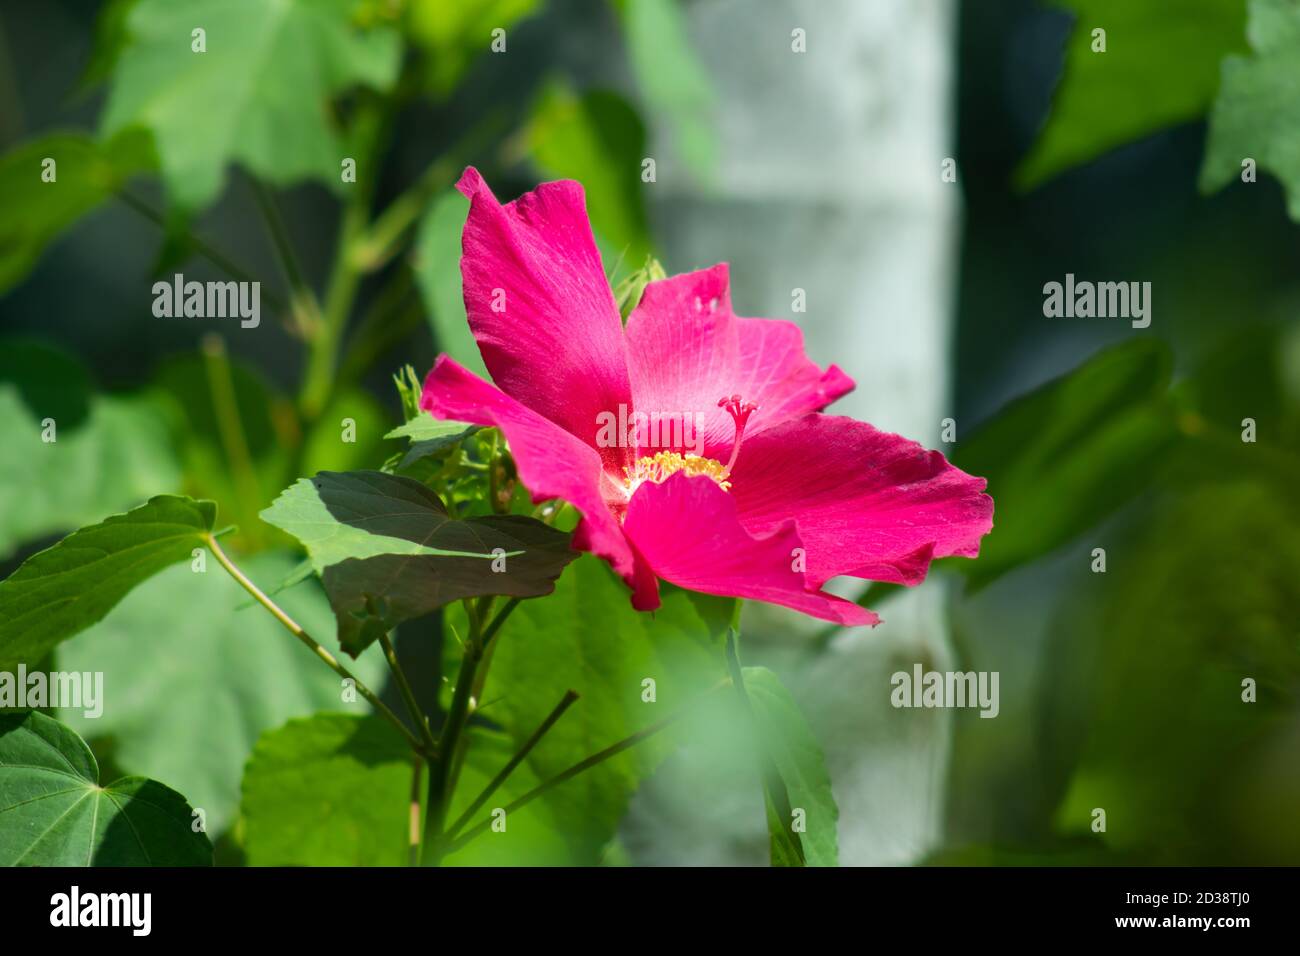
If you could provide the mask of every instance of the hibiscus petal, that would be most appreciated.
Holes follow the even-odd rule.
[[[630,377],[636,413],[667,421],[687,415],[686,421],[697,424],[702,444],[693,450],[712,458],[728,452],[735,432],[731,417],[717,405],[737,377],[739,347],[737,323],[730,304],[727,266],[721,263],[711,268],[649,283],[627,322],[626,333]],[[651,441],[641,451],[674,445],[669,440]]]
[[[779,525],[763,535],[754,536],[740,525],[735,499],[707,477],[690,477],[680,472],[661,483],[647,482],[639,487],[629,503],[622,529],[658,576],[687,589],[718,595],[747,598],[783,605],[825,620],[847,625],[874,625],[880,621],[872,612],[830,594],[807,588],[804,574],[794,569],[795,554],[803,545],[792,521]]]
[[[824,372],[805,354],[802,330],[791,321],[757,318],[738,318],[740,351],[736,393],[760,406],[748,422],[746,433],[751,434],[812,412],[820,411],[855,388],[855,382],[836,365],[831,365]]]
[[[725,461],[734,439],[732,416],[717,406],[720,398],[735,394],[760,407],[747,424],[747,435],[822,408],[852,389],[854,382],[834,365],[823,371],[804,354],[802,333],[792,321],[735,317],[730,300],[728,266],[724,264],[650,283],[627,323],[628,364],[636,412],[666,420],[694,415],[704,442],[692,451]],[[649,443],[650,448],[682,446],[663,440]]]
[[[514,457],[522,483],[528,488],[535,503],[554,498],[565,499],[582,513],[583,519],[574,533],[574,546],[605,558],[634,590],[634,605],[643,610],[659,606],[657,581],[636,554],[606,503],[606,496],[622,497],[621,491],[613,488],[596,450],[444,355],[440,356],[425,381],[419,407],[438,417],[501,429]]]
[[[812,587],[840,574],[913,586],[923,580],[932,559],[954,555],[976,557],[981,537],[992,528],[993,500],[982,493],[987,483],[950,465],[941,453],[850,418],[813,414],[746,439],[730,480],[742,524],[750,533],[763,535],[793,519],[806,549],[807,576]]]
[[[476,169],[469,167],[456,187],[472,201],[463,234],[462,278],[469,323],[492,378],[505,393],[594,447],[598,414],[631,404],[621,319],[590,229],[582,186],[574,181],[547,182],[502,207]],[[616,474],[625,462],[622,450],[603,451]]]

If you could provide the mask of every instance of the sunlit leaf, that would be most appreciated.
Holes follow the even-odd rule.
[[[1090,161],[1112,149],[1172,125],[1197,119],[1206,112],[1219,86],[1219,64],[1227,54],[1245,50],[1245,0],[1184,0],[1175,12],[1163,4],[1125,0],[1058,0],[1058,5],[1074,14],[1074,25],[1066,48],[1064,68],[1045,127],[1015,176],[1022,188],[1032,188],[1068,169]],[[1105,52],[1094,52],[1094,30],[1105,30]]]
[[[347,154],[329,107],[332,97],[358,84],[384,90],[395,80],[400,58],[400,38],[393,28],[358,29],[352,21],[356,0],[185,0],[142,0],[129,12],[125,29],[129,39],[116,62],[101,126],[107,135],[138,124],[151,131],[170,196],[182,209],[202,209],[220,194],[227,164],[238,162],[271,184],[286,185],[312,178],[338,187],[342,160]],[[195,29],[205,30],[205,52],[195,52]]]
[[[98,524],[82,528],[51,547],[32,556],[0,585],[0,666],[38,661],[53,647],[100,620],[135,587],[169,565],[190,559],[194,549],[202,546],[213,525],[216,510],[214,503],[164,494],[125,514],[114,515]]]
[[[1300,88],[1296,81],[1296,63],[1300,53],[1300,6],[1289,0],[1252,0],[1250,7],[1249,37],[1254,56],[1226,58],[1222,68],[1222,83],[1210,119],[1210,129],[1201,180],[1203,191],[1214,191],[1243,175],[1243,160],[1252,159],[1259,169],[1271,171],[1284,185],[1288,198],[1288,212],[1292,219],[1300,221],[1300,131],[1290,119],[1300,111]]]

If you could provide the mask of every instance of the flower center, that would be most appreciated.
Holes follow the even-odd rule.
[[[683,471],[689,476],[703,475],[711,478],[725,490],[730,488],[723,464],[716,460],[692,454],[683,455],[673,451],[660,451],[654,455],[639,458],[633,466],[623,468],[626,476],[622,481],[630,496],[642,483],[649,481],[660,483],[679,471]]]
[[[740,452],[744,429],[751,414],[758,409],[758,405],[743,401],[738,394],[719,399],[718,407],[724,408],[732,417],[735,424],[735,433],[731,454],[726,465],[717,460],[693,454],[683,454],[672,451],[661,451],[651,456],[640,457],[632,466],[624,467],[625,476],[623,483],[630,497],[642,483],[649,481],[661,483],[677,472],[684,472],[689,476],[705,476],[711,478],[725,491],[731,488],[729,478]]]

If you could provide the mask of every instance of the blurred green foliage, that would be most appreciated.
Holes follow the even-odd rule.
[[[1245,51],[1246,0],[1187,0],[1175,11],[1163,4],[1118,0],[1054,0],[1074,16],[1074,26],[1066,50],[1065,63],[1049,117],[1035,145],[1015,174],[1021,188],[1032,188],[1067,169],[1089,161],[1114,148],[1168,126],[1201,117],[1209,107],[1219,86],[1219,65],[1226,55]]]

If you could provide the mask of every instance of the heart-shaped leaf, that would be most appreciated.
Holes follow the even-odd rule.
[[[0,813],[4,822],[0,829],[0,866],[210,866],[213,850],[193,810],[182,795],[155,781],[140,777],[125,777],[105,787],[99,785],[99,768],[91,751],[74,731],[35,711],[0,715]]]

